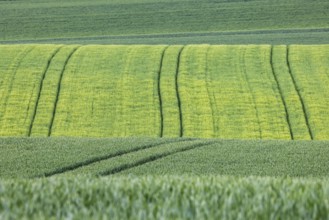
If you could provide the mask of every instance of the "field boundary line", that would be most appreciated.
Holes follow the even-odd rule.
[[[259,136],[261,140],[262,138],[262,131],[260,121],[258,109],[256,103],[256,99],[254,94],[251,88],[250,81],[247,73],[245,59],[246,48],[243,48],[243,74],[247,84],[248,88],[249,91],[252,98],[253,104],[255,111],[258,125],[259,129]]]
[[[35,178],[46,177],[55,176],[53,175],[61,174],[86,166],[99,162],[121,156],[131,153],[139,151],[148,149],[162,145],[170,143],[176,143],[188,141],[195,141],[198,139],[189,138],[185,138],[183,139],[177,139],[170,141],[157,143],[153,143],[142,145],[141,146],[130,149],[124,150],[120,150],[116,152],[101,156],[96,156],[92,158],[79,162],[73,164],[58,168],[52,171],[46,172],[37,176],[35,176]]]
[[[309,122],[308,118],[305,104],[302,96],[300,92],[300,89],[298,88],[296,80],[292,72],[291,65],[289,60],[290,48],[288,44],[286,47],[286,62],[289,72],[291,78],[294,85],[295,91],[296,91],[302,106],[302,108],[305,119],[309,134],[311,138],[311,140],[314,140],[314,138]]]
[[[288,111],[287,104],[284,98],[282,89],[277,77],[277,74],[274,67],[273,62],[273,50],[274,46],[272,45],[271,44],[270,55],[270,62],[272,73],[274,77],[279,93],[279,94],[281,98],[282,103],[284,107],[286,116],[286,120],[288,125],[291,139],[294,140],[294,137],[292,129],[289,115]]]
[[[163,112],[163,104],[161,92],[161,74],[163,66],[163,62],[165,53],[169,46],[165,46],[163,50],[161,55],[159,68],[158,73],[158,95],[159,99],[160,117],[160,137],[163,137],[163,130],[164,126],[163,121],[164,123]]]
[[[81,46],[73,49],[72,51],[68,56],[64,64],[61,72],[60,77],[58,84],[56,96],[54,106],[52,117],[50,123],[48,132],[48,136],[50,136],[52,131],[53,124],[56,114],[57,106],[59,98],[61,87],[62,79],[68,63],[70,60],[72,56]]]
[[[166,157],[171,155],[187,151],[192,150],[196,148],[207,146],[213,144],[217,142],[218,141],[207,141],[209,142],[205,143],[192,144],[186,147],[180,148],[182,149],[177,149],[172,151],[168,151],[163,153],[151,155],[151,156],[141,159],[131,164],[127,164],[127,163],[116,167],[112,169],[102,172],[101,172],[97,175],[102,176],[107,176],[116,174],[126,170],[140,166]]]
[[[181,100],[179,90],[178,79],[180,67],[181,55],[185,47],[184,45],[180,50],[177,57],[176,69],[175,80],[176,93],[178,105],[179,113],[180,126],[179,137],[183,137],[183,120],[181,104]]]
[[[47,65],[42,75],[42,80],[41,78],[39,90],[36,102],[33,113],[32,118],[29,129],[28,136],[31,136],[31,134],[34,122],[36,115],[37,109],[39,104],[40,96],[41,98],[41,93],[43,88],[43,84],[47,73],[51,63],[52,63],[53,58],[54,58],[63,46],[61,46],[56,49],[48,60],[47,63]]]
[[[10,79],[10,83],[7,91],[7,95],[8,96],[4,97],[4,102],[1,102],[5,105],[4,106],[3,114],[0,115],[0,122],[1,120],[5,114],[7,109],[7,105],[10,95],[12,91],[14,81],[18,70],[20,66],[23,61],[33,49],[35,49],[36,46],[34,46],[32,47],[27,49],[21,52],[18,59],[17,64],[18,65],[12,64],[15,65],[12,77]],[[1,127],[2,125],[2,124],[0,125]]]
[[[234,31],[230,31],[196,32],[184,32],[168,33],[156,34],[122,35],[111,35],[95,36],[73,37],[52,38],[40,39],[28,39],[6,40],[0,40],[0,44],[19,44],[34,43],[41,42],[39,43],[64,42],[62,41],[69,42],[81,41],[96,40],[105,40],[128,39],[143,39],[174,38],[199,37],[205,37],[228,36],[252,35],[281,34],[287,34],[310,33],[324,33],[329,32],[329,28],[311,28],[297,29],[292,28],[288,29],[270,29],[254,30]]]

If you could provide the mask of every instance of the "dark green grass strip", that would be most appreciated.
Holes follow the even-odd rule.
[[[212,144],[216,142],[217,141],[210,141],[206,143],[204,143],[192,144],[192,145],[179,149],[162,153],[161,154],[157,154],[144,158],[133,163],[131,163],[123,164],[119,166],[109,170],[102,172],[99,173],[100,176],[106,176],[116,174],[128,169],[140,166],[144,164],[152,162],[163,158],[177,153],[184,152],[186,151],[195,149],[195,148],[207,146]]]
[[[53,59],[60,50],[63,47],[58,47],[60,48],[57,48],[49,59],[47,63],[47,65],[44,72],[43,71],[42,78],[40,84],[37,98],[33,113],[31,123],[29,129],[28,136],[31,136],[31,134],[34,122],[36,115],[37,110],[40,98],[42,89],[43,88],[43,84],[46,74],[47,73],[51,63]]]
[[[203,37],[220,37],[224,36],[259,35],[271,35],[269,34],[278,35],[280,34],[285,35],[290,34],[325,33],[329,33],[329,28],[305,28],[301,29],[293,28],[285,29],[252,30],[244,31],[246,30],[238,31],[228,31],[196,32],[171,33],[165,34],[139,34],[117,35],[94,36],[72,37],[44,38],[42,39],[28,39],[6,40],[0,40],[0,44],[16,44],[39,43],[69,42],[70,43],[94,41],[105,40],[114,40],[137,39],[147,39],[170,38],[180,38]]]
[[[62,79],[68,63],[73,54],[79,49],[79,47],[75,47],[77,48],[74,48],[67,58],[63,66],[63,68],[61,72],[59,81],[57,90],[55,102],[52,116],[51,121],[49,127],[48,136],[50,136],[51,135],[53,123],[56,115],[56,111],[59,98],[61,86]]]
[[[158,92],[160,113],[160,137],[163,137],[163,126],[164,128],[163,121],[164,121],[163,116],[163,107],[162,103],[161,86],[161,75],[163,63],[163,61],[166,49],[170,46],[166,46],[163,51],[161,57],[159,69],[158,74]]]
[[[183,49],[184,51],[184,45],[180,50],[178,54],[177,62],[176,67],[175,81],[176,91],[177,100],[178,104],[179,114],[180,126],[180,130],[179,137],[183,137],[183,120],[181,104],[181,100],[179,90],[178,79],[180,67],[181,56]]]
[[[314,140],[314,138],[309,122],[307,115],[307,113],[304,100],[303,99],[293,74],[292,73],[291,67],[289,59],[289,45],[287,45],[286,50],[286,58],[287,64],[292,81],[294,85],[295,89],[297,93],[302,106],[302,108],[304,115],[305,119],[309,134],[311,138],[311,140]]]
[[[286,102],[283,95],[282,89],[279,82],[274,68],[273,61],[273,45],[271,46],[270,57],[270,63],[273,75],[278,89],[281,99],[283,105],[285,110],[286,120],[288,124],[290,135],[291,139],[294,140],[293,132],[292,129],[289,115]]]
[[[107,155],[99,156],[88,159],[84,161],[79,162],[63,167],[58,168],[52,171],[36,176],[37,177],[49,177],[57,174],[61,174],[70,171],[74,170],[81,167],[90,165],[94,163],[100,162],[106,160],[116,157],[135,152],[151,148],[165,144],[171,143],[175,143],[194,140],[195,139],[189,138],[186,138],[182,139],[177,139],[160,143],[153,143],[137,147],[131,149],[123,150],[117,152],[111,153]]]

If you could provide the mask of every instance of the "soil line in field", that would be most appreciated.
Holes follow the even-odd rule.
[[[187,141],[195,140],[197,139],[189,138],[185,138],[183,139],[176,139],[169,141],[164,140],[163,142],[159,143],[153,143],[144,145],[130,149],[124,150],[122,150],[106,155],[97,156],[83,161],[72,164],[67,166],[61,167],[49,172],[36,176],[37,177],[49,177],[57,174],[61,174],[70,171],[77,169],[81,167],[91,165],[91,164],[99,162],[113,158],[138,151],[147,149],[166,144],[173,143],[177,143]]]
[[[181,55],[185,47],[182,47],[179,52],[178,54],[176,68],[175,81],[176,93],[178,104],[179,114],[180,126],[180,130],[179,137],[183,137],[183,119],[182,115],[181,100],[179,90],[178,79],[180,67]]]
[[[291,139],[294,140],[293,132],[292,129],[290,119],[286,102],[283,95],[282,89],[278,80],[273,63],[273,45],[271,46],[270,57],[270,63],[272,71],[272,73],[274,77],[281,99],[281,101],[284,107],[285,111],[286,119],[289,129]]]
[[[287,64],[292,81],[294,85],[295,89],[297,93],[302,106],[302,108],[305,119],[309,134],[311,138],[311,140],[314,140],[314,138],[309,122],[306,109],[305,103],[298,87],[297,84],[296,80],[292,72],[291,65],[289,59],[289,55],[290,50],[289,45],[287,45],[286,50],[286,58]]]
[[[59,98],[61,88],[61,84],[64,73],[66,69],[67,65],[68,64],[70,60],[73,55],[80,47],[75,47],[77,48],[74,48],[67,58],[63,66],[63,68],[61,72],[59,81],[57,89],[56,97],[54,107],[52,116],[49,127],[48,136],[50,136],[52,131],[53,123],[56,115],[56,111]]]
[[[116,174],[129,169],[143,165],[163,158],[174,154],[179,153],[201,147],[207,146],[212,144],[216,142],[217,141],[210,141],[206,143],[204,143],[192,144],[192,145],[175,150],[166,152],[159,154],[157,154],[144,158],[133,163],[127,164],[123,164],[119,166],[109,170],[99,173],[100,176],[106,176]]]
[[[164,121],[163,116],[163,107],[162,103],[161,86],[161,75],[163,63],[165,53],[166,49],[170,46],[166,46],[163,50],[161,55],[159,67],[158,76],[158,95],[159,99],[160,117],[160,132],[159,136],[162,137],[163,137],[163,126],[164,128],[163,121]]]
[[[29,129],[28,136],[31,136],[31,134],[34,122],[36,115],[37,110],[39,103],[40,98],[42,89],[43,89],[43,85],[44,81],[45,78],[51,63],[53,59],[63,46],[57,48],[48,60],[47,65],[42,75],[42,80],[41,78],[39,89],[37,98],[33,113],[31,123]]]

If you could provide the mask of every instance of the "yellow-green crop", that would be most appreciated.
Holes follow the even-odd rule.
[[[224,45],[133,45],[129,46],[99,45],[26,45],[22,46],[2,45],[0,49],[1,58],[0,109],[0,136],[74,136],[107,137],[145,136],[160,137],[207,137],[245,139],[329,139],[329,122],[329,89],[329,45],[303,45],[280,46],[262,45],[240,45],[236,46]]]

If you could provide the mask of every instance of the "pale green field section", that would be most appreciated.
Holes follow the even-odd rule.
[[[130,136],[158,136],[160,133],[160,117],[158,91],[158,75],[162,51],[165,50],[163,46],[150,47],[148,46],[134,46],[130,47],[122,46],[86,46],[78,49],[69,63],[73,64],[68,66],[62,80],[57,109],[51,134],[58,136],[64,136],[68,135],[79,136],[115,136],[119,137]]]
[[[129,46],[119,45],[26,45],[22,46],[2,45],[0,49],[0,136],[69,136],[92,137],[126,137],[130,136],[167,137],[192,137],[238,139],[311,139],[318,140],[329,139],[329,88],[329,45],[289,45],[184,45],[133,45]]]
[[[28,135],[31,124],[31,120],[34,116],[36,108],[36,105],[41,87],[40,82],[47,70],[49,61],[58,48],[58,46],[48,45],[42,46],[32,45],[21,48],[13,45],[13,50],[8,51],[8,48],[3,50],[1,49],[1,57],[12,57],[12,59],[3,60],[9,64],[1,66],[1,77],[2,81],[1,86],[1,103],[0,128],[1,126],[0,134],[9,136],[22,135]]]

